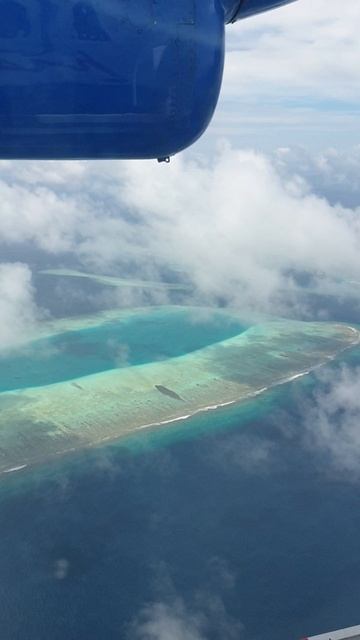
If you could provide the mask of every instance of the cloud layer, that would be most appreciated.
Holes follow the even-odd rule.
[[[29,335],[34,330],[39,316],[39,312],[34,301],[34,291],[31,280],[31,272],[27,265],[16,263],[0,263],[0,350],[12,348],[17,346],[24,342]]]
[[[331,472],[336,471],[345,479],[358,481],[360,477],[360,368],[353,369],[344,366],[339,370],[324,369],[318,376],[323,388],[315,392],[312,405],[304,410],[304,421],[306,429],[306,439],[308,446],[326,455],[327,467]]]
[[[294,273],[324,274],[329,278],[360,280],[360,215],[356,206],[358,187],[354,188],[353,206],[340,205],[335,198],[326,199],[321,179],[330,183],[332,175],[339,175],[340,160],[324,155],[318,169],[317,185],[309,183],[315,160],[302,159],[301,172],[296,171],[295,154],[283,149],[272,156],[231,148],[225,144],[210,159],[177,157],[170,166],[160,167],[155,163],[128,162],[20,163],[16,165],[7,162],[0,165],[0,241],[10,244],[30,243],[54,256],[70,251],[85,269],[110,272],[116,268],[120,275],[129,271],[139,276],[157,280],[164,269],[171,269],[193,283],[197,297],[212,301],[220,299],[228,303],[279,312],[279,293],[286,291],[289,298],[294,287]],[[339,190],[345,192],[352,174],[356,183],[354,165],[347,163]]]
[[[182,598],[176,595],[165,600],[155,601],[144,606],[129,626],[128,635],[128,640],[210,640],[240,640],[243,636],[243,625],[232,617],[226,610],[222,597],[202,591],[193,595],[191,606],[187,606]]]
[[[340,6],[338,0],[301,0],[286,7],[242,21],[227,28],[227,51],[224,80],[219,109],[211,133],[235,136],[244,143],[261,148],[272,148],[277,144],[297,144],[302,142],[311,147],[319,148],[325,144],[348,146],[359,140],[358,111],[359,82],[358,65],[360,46],[357,30],[360,17],[360,6],[357,0],[348,0]]]
[[[357,0],[349,0],[341,5],[341,11],[337,0],[302,0],[276,11],[259,15],[255,18],[239,22],[228,30],[228,54],[224,87],[227,97],[240,97],[244,95],[262,96],[271,94],[273,100],[280,96],[297,97],[311,96],[322,100],[333,99],[342,101],[357,100],[360,88],[358,69],[360,49],[357,27],[360,16],[360,8]]]

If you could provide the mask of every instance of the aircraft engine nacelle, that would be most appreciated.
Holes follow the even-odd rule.
[[[9,0],[0,0],[0,158],[64,159],[83,158],[152,158],[165,159],[192,144],[206,129],[214,112],[220,91],[223,69],[225,24],[291,1],[289,0]]]

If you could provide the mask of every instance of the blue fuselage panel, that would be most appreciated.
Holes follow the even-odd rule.
[[[220,0],[0,0],[0,158],[160,158],[172,155],[195,141],[207,127],[217,103],[222,78],[224,49],[224,14]]]

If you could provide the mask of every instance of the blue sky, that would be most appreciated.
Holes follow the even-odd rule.
[[[360,22],[360,3],[356,0],[300,0],[288,6],[227,26],[227,51],[223,87],[218,110],[211,127],[200,145],[210,145],[213,138],[224,136],[241,146],[249,146],[267,151],[277,146],[303,145],[315,150],[331,146],[344,150],[359,142],[360,90],[359,62],[360,58],[360,40],[358,36],[358,26]]]

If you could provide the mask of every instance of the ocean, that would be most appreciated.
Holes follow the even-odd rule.
[[[53,462],[2,477],[0,487],[0,640],[114,640],[236,640],[288,640],[360,623],[360,528],[359,481],[355,475],[335,466],[329,452],[309,440],[303,414],[327,383],[314,373],[240,404],[198,415],[186,421],[141,432],[127,440],[65,456]],[[326,367],[336,377],[344,361],[351,370],[360,365],[360,348],[348,351]]]

